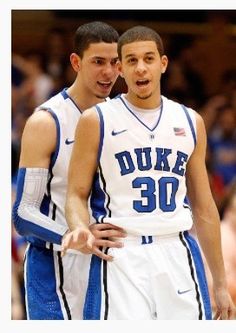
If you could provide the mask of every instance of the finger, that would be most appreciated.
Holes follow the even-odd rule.
[[[218,320],[220,316],[220,312],[218,311],[217,311],[214,316],[213,318],[214,320]]]
[[[222,310],[220,318],[222,319],[220,320],[227,320],[228,318],[228,309],[226,310]]]
[[[75,244],[79,243],[77,242],[80,241],[83,237],[83,232],[81,231],[78,232],[77,230],[73,232],[72,237],[72,242]]]
[[[61,257],[65,257],[63,256],[65,255],[67,250],[69,247],[69,240],[62,239],[64,240],[62,240],[61,249]]]
[[[101,231],[102,238],[103,236],[104,238],[107,237],[109,238],[114,237],[112,238],[116,237],[120,238],[121,237],[126,237],[127,235],[126,233],[119,230],[118,230],[108,229],[110,230],[105,230]]]
[[[125,234],[125,230],[123,228],[113,225],[109,223],[98,223],[96,224],[96,223],[89,226],[90,230],[92,229],[93,230],[112,230],[110,229],[121,231],[119,232],[124,232]]]
[[[65,257],[64,256],[66,253],[66,251],[68,247],[66,245],[65,247],[64,241],[63,239],[61,246],[61,257]]]
[[[124,247],[124,244],[121,242],[108,240],[102,239],[97,239],[94,244],[94,246],[101,247],[99,246],[103,247],[116,248],[120,248]]]
[[[127,234],[126,233],[119,230],[107,229],[108,230],[96,231],[95,233],[96,237],[103,238],[112,238],[110,237],[123,238],[127,236]]]
[[[94,235],[93,237],[92,233],[89,232],[87,235],[87,243],[86,244],[88,249],[92,249],[95,241]]]
[[[124,229],[118,226],[108,223],[101,223],[97,224],[101,230],[104,229],[114,229],[122,231],[124,231]]]
[[[87,247],[82,247],[84,248],[79,249],[80,252],[84,254],[92,254],[93,253],[92,249],[88,249]]]
[[[93,253],[102,259],[108,261],[112,261],[113,259],[113,257],[104,253],[100,250],[98,248],[94,248],[93,251]]]
[[[235,319],[235,315],[236,315],[235,311],[234,311],[231,309],[229,309],[228,314],[228,319],[230,320],[234,320]]]
[[[214,317],[214,319],[219,320],[227,320],[228,316],[227,311],[223,310],[218,310]]]
[[[64,239],[63,237],[62,243],[62,247],[63,251],[67,250],[69,247],[69,245],[71,241],[71,236],[69,233]]]

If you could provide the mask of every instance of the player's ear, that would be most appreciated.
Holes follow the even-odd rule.
[[[166,70],[168,65],[168,59],[166,55],[163,55],[161,58],[161,73],[165,73]]]
[[[79,72],[81,64],[81,59],[76,53],[72,53],[70,56],[70,60],[72,67],[73,68],[75,72]]]
[[[121,61],[119,60],[118,59],[117,66],[119,73],[119,74],[123,79],[123,75]]]

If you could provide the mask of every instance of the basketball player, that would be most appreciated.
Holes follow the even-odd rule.
[[[62,258],[61,253],[61,241],[68,229],[64,214],[64,210],[67,182],[67,170],[74,141],[74,135],[76,124],[84,109],[104,100],[109,94],[118,76],[117,59],[117,47],[118,33],[110,26],[101,22],[93,22],[80,26],[77,30],[75,36],[75,52],[70,55],[71,64],[77,75],[73,84],[37,108],[26,124],[22,138],[22,145],[18,175],[17,196],[13,210],[14,225],[19,234],[26,236],[29,243],[25,257],[25,280],[27,319],[82,319],[83,300],[87,282],[88,267],[91,257],[78,251],[69,251]],[[104,239],[111,235],[120,236],[124,235],[121,229],[110,225],[98,225],[94,224],[89,227],[97,239],[90,252],[100,254],[102,258],[107,259],[99,249],[100,246],[121,246],[120,242],[114,242]],[[88,142],[90,138],[86,135]],[[84,248],[85,253],[89,252]]]
[[[211,308],[203,264],[196,240],[191,237],[188,232],[194,222],[197,230],[197,234],[213,276],[217,308],[216,319],[233,319],[235,310],[228,292],[220,241],[219,216],[210,191],[205,164],[206,136],[202,119],[194,110],[179,104],[161,95],[160,78],[166,70],[168,62],[160,36],[154,31],[146,27],[138,26],[127,30],[118,40],[118,53],[121,63],[122,74],[128,86],[128,93],[85,111],[79,121],[69,169],[68,192],[66,211],[67,220],[72,230],[63,240],[63,249],[74,248],[78,249],[86,243],[89,248],[93,245],[94,237],[88,228],[89,218],[86,202],[92,188],[91,205],[97,223],[109,222],[125,229],[127,233],[123,249],[105,247],[103,252],[113,257],[109,262],[93,255],[84,310],[84,319],[100,319],[104,320],[121,319],[131,320],[150,319],[166,320],[170,319],[197,320],[212,319]],[[187,194],[190,204],[185,199]]]

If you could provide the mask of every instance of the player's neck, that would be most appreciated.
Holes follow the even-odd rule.
[[[75,83],[73,83],[67,90],[67,92],[70,97],[82,112],[87,109],[90,108],[96,104],[101,102],[105,100],[106,99],[99,98],[94,95],[90,94],[92,93],[87,93]]]
[[[137,95],[130,91],[128,91],[128,92],[125,96],[129,103],[130,103],[136,107],[142,109],[155,109],[161,106],[161,96],[160,92],[156,93],[158,92],[153,93],[150,97],[146,98],[141,98],[137,96]]]

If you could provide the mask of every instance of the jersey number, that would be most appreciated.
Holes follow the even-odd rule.
[[[156,184],[154,180],[150,177],[138,177],[133,180],[132,184],[133,188],[141,188],[141,196],[144,200],[133,200],[133,208],[138,212],[151,212],[156,209]],[[170,212],[175,210],[176,206],[175,196],[179,186],[179,180],[173,177],[163,177],[158,180],[159,205],[160,209],[164,212]]]

